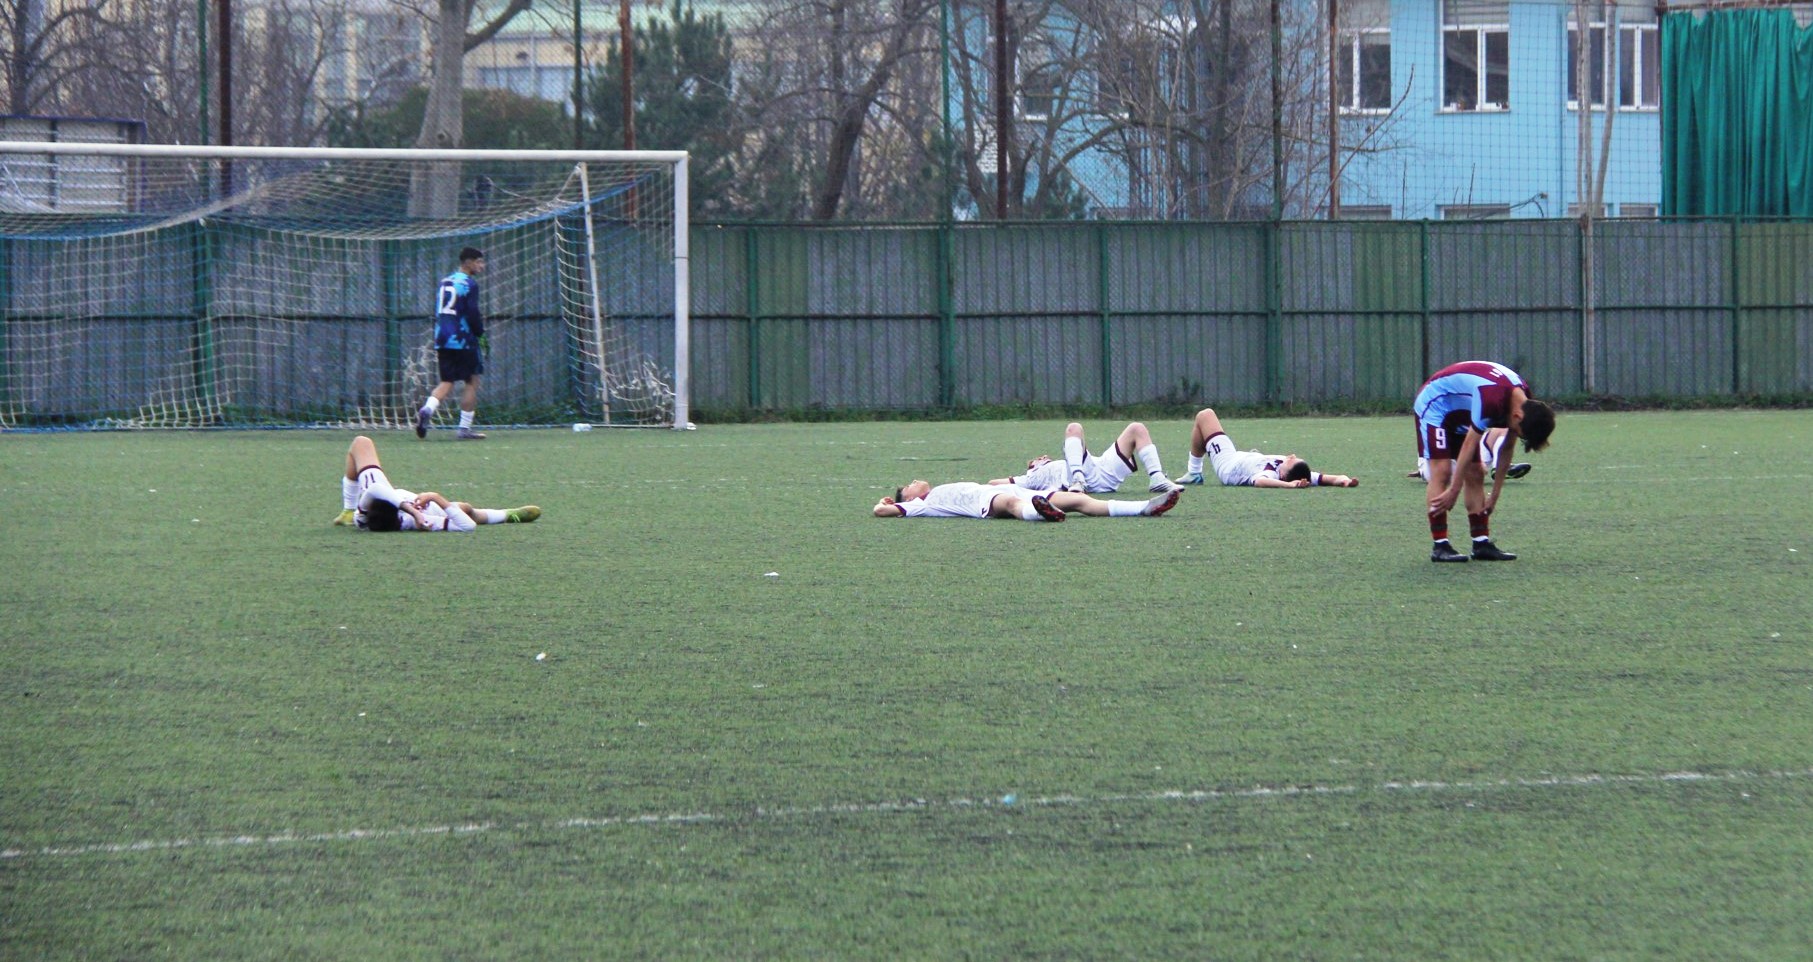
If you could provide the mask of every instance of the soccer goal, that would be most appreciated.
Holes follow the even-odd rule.
[[[468,246],[483,250],[488,266],[478,280],[489,345],[480,398],[481,422],[685,427],[688,420],[687,156],[684,152],[468,151],[243,148],[0,141],[0,426],[165,427],[312,425],[364,428],[405,427],[439,376],[431,334],[437,286]]]

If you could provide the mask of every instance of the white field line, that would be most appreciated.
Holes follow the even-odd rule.
[[[1645,774],[1597,774],[1456,781],[1419,780],[1382,782],[1371,785],[1323,785],[1184,790],[1086,796],[1066,794],[1019,799],[1014,796],[897,801],[766,808],[735,814],[651,814],[514,823],[482,822],[436,826],[346,830],[320,833],[287,833],[0,849],[0,859],[163,852],[182,849],[223,849],[370,841],[547,829],[580,829],[730,822],[750,819],[791,819],[841,815],[889,814],[915,811],[1029,807],[1073,807],[1134,802],[1150,803],[1280,799],[1357,794],[1368,790],[1384,792],[1480,792],[1510,789],[1535,789],[1699,783],[1725,784],[1813,778],[1813,768],[1807,770],[1706,772],[1685,771]]]

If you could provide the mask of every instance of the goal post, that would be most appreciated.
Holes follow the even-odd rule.
[[[535,151],[213,147],[0,141],[0,428],[308,425],[365,428],[406,428],[438,376],[431,334],[438,280],[457,269],[462,247],[480,248],[488,264],[477,280],[489,347],[479,399],[481,423],[686,427],[690,413],[687,154],[676,151]]]

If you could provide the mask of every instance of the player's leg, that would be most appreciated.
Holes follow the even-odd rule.
[[[352,525],[355,520],[355,513],[361,491],[358,480],[360,472],[366,467],[378,467],[379,463],[374,442],[368,437],[360,435],[354,438],[347,452],[342,482],[343,509],[333,523],[337,526]]]
[[[1491,517],[1485,512],[1486,494],[1484,482],[1485,468],[1481,462],[1476,461],[1470,464],[1456,467],[1462,474],[1463,502],[1467,509],[1471,540],[1472,557],[1476,560],[1489,561],[1507,561],[1516,559],[1516,554],[1499,549],[1491,540],[1489,523]]]
[[[1071,487],[1079,491],[1086,490],[1087,480],[1084,470],[1085,462],[1088,456],[1085,444],[1083,426],[1077,422],[1071,422],[1066,426],[1063,446],[1067,483]]]
[[[474,369],[465,380],[460,406],[459,427],[457,437],[463,440],[483,440],[486,436],[474,429],[477,397],[481,378],[479,370]],[[475,368],[483,368],[475,359],[474,364]],[[476,350],[471,353],[476,355]]]
[[[1181,488],[1145,501],[1111,500],[1097,499],[1081,493],[1064,491],[1051,492],[1047,497],[1052,505],[1058,509],[1095,517],[1125,517],[1158,516],[1170,510],[1179,501]]]
[[[1046,495],[1024,495],[1005,492],[991,496],[983,513],[986,518],[1017,519],[1027,521],[1064,521],[1063,512],[1051,507]]]
[[[1456,442],[1442,424],[1430,424],[1417,417],[1415,421],[1418,438],[1418,454],[1427,464],[1425,509],[1432,541],[1431,562],[1466,562],[1468,557],[1454,549],[1449,539],[1449,527],[1448,512],[1436,513],[1427,509],[1427,505],[1445,492],[1452,477],[1456,465],[1450,445]]]
[[[1135,460],[1144,468],[1149,478],[1148,490],[1157,493],[1167,493],[1182,487],[1166,477],[1156,446],[1146,425],[1140,422],[1130,422],[1117,438],[1115,449],[1123,463],[1131,466]]]
[[[1196,414],[1193,423],[1186,473],[1177,480],[1182,484],[1204,484],[1204,460],[1207,455],[1209,439],[1226,434],[1213,408],[1204,408]]]

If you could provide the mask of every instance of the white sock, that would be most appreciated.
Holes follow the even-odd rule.
[[[356,509],[358,492],[357,482],[343,477],[342,482],[343,509],[350,510]]]
[[[475,411],[462,411],[459,418],[459,427],[462,429],[469,429],[473,427],[476,412]]]
[[[1498,438],[1496,444],[1486,439],[1481,446],[1481,460],[1484,470],[1488,473],[1494,472],[1505,438],[1509,435],[1503,435]]]
[[[501,524],[507,521],[507,511],[500,509],[490,509],[474,508],[470,516],[479,524]]]
[[[1158,452],[1154,443],[1142,447],[1136,451],[1136,457],[1153,481],[1168,481],[1162,468]]]
[[[1110,500],[1106,502],[1109,506],[1109,517],[1132,517],[1141,515],[1147,503],[1143,502],[1120,500]]]
[[[1039,521],[1043,520],[1031,502],[1031,498],[1021,499],[1018,515],[1020,519],[1027,521]]]
[[[1083,462],[1086,456],[1083,441],[1080,437],[1072,436],[1067,436],[1064,441],[1063,450],[1068,472],[1073,475],[1081,470]]]
[[[430,394],[422,406],[422,410],[427,411],[431,416],[437,411],[440,404],[439,399]]]
[[[1204,457],[1200,456],[1192,455],[1188,459],[1188,473],[1199,474],[1203,474],[1204,464]]]

